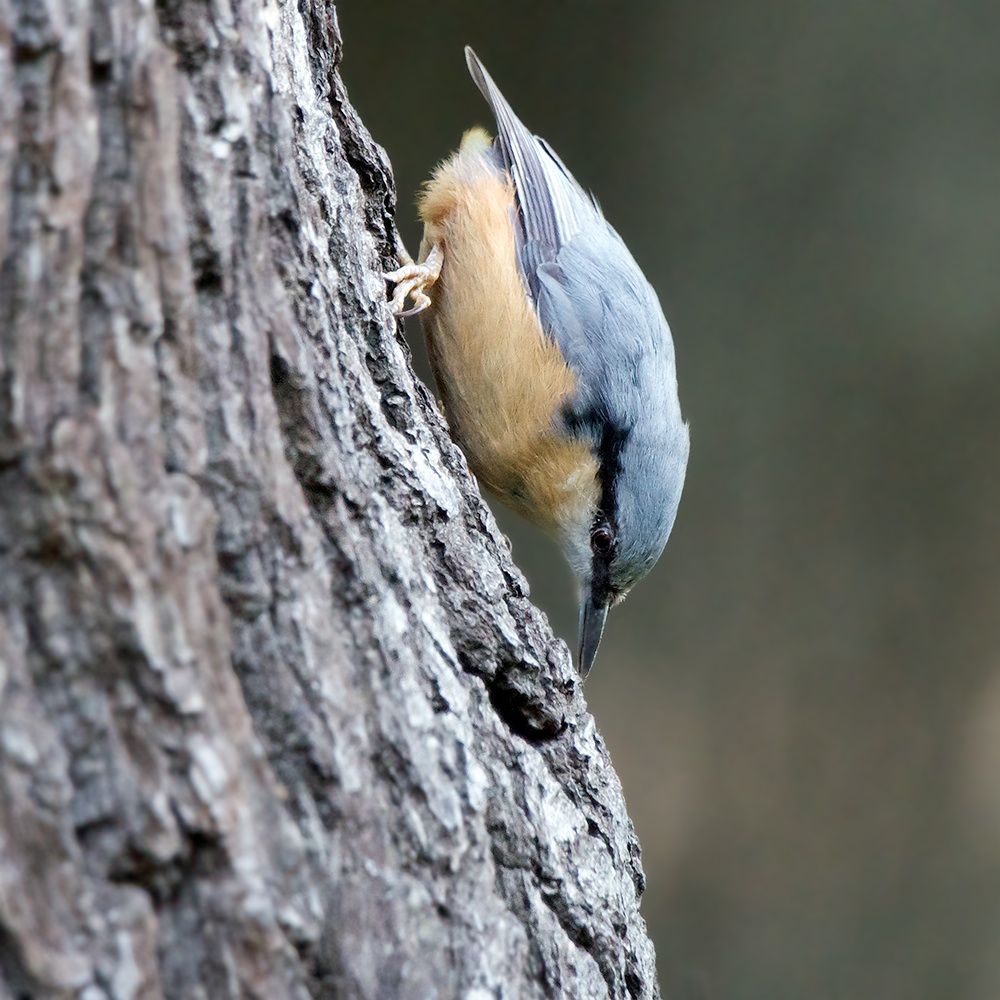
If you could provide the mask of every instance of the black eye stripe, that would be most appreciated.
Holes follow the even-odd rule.
[[[571,435],[588,437],[598,464],[598,478],[601,494],[599,500],[602,519],[608,524],[615,523],[617,511],[616,483],[622,471],[622,454],[632,432],[632,425],[616,419],[606,410],[592,405],[579,410],[575,409],[572,403],[563,408],[562,416]]]

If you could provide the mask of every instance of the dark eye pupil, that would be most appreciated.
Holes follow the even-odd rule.
[[[612,537],[609,530],[601,528],[594,531],[591,536],[591,540],[593,548],[598,551],[604,553],[610,549],[612,541]]]

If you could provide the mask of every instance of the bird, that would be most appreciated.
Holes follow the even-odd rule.
[[[468,70],[494,115],[497,136],[478,126],[466,131],[456,152],[438,166],[419,194],[417,205],[424,231],[417,263],[402,249],[399,268],[385,276],[394,286],[390,307],[397,316],[420,313],[432,369],[451,434],[466,456],[471,470],[494,496],[556,539],[577,581],[579,594],[578,671],[585,679],[594,662],[609,612],[657,562],[672,531],[683,489],[689,452],[689,427],[681,415],[672,335],[656,294],[594,198],[586,193],[549,144],[526,129],[470,46],[464,48]]]

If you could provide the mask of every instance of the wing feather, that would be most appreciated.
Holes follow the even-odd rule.
[[[537,301],[539,290],[538,270],[544,264],[554,262],[563,246],[601,215],[595,204],[547,143],[527,130],[471,48],[466,46],[465,53],[470,74],[493,111],[498,131],[496,145],[505,168],[511,175],[520,212],[516,223],[519,264],[533,298]]]

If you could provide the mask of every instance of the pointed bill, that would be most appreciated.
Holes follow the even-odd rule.
[[[609,604],[594,598],[590,582],[584,585],[580,606],[578,667],[581,677],[586,677],[592,667],[603,633],[608,613]]]

